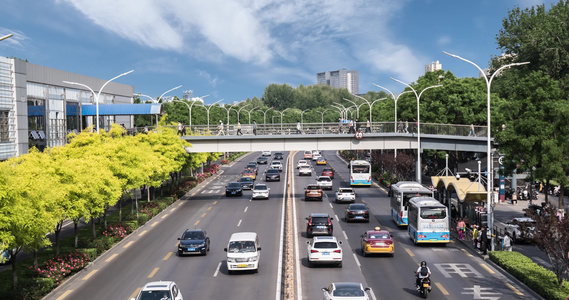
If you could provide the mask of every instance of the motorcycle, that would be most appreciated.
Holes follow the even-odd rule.
[[[423,298],[427,299],[428,294],[431,290],[431,284],[430,277],[420,278],[419,292]]]

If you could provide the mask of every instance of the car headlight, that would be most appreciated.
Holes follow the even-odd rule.
[[[204,247],[205,246],[205,242],[201,243],[195,246],[196,248],[199,247]]]
[[[231,257],[228,257],[227,260],[227,262],[233,263],[236,262],[236,259]]]
[[[248,259],[249,262],[254,262],[258,260],[258,256],[253,256]]]

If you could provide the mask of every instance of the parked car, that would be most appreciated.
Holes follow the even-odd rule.
[[[323,213],[313,213],[307,218],[307,225],[306,234],[308,238],[312,238],[315,235],[324,235],[333,236],[333,227],[332,220],[334,219],[327,214]]]
[[[305,201],[312,200],[317,200],[322,201],[323,199],[323,191],[321,187],[319,185],[315,184],[309,184],[305,189]]]
[[[153,282],[149,282],[144,285],[136,297],[137,298],[131,298],[131,300],[162,299],[181,300],[184,299],[176,283],[172,281],[157,281]]]
[[[334,236],[323,236],[321,237],[314,237],[312,243],[310,241],[306,241],[307,245],[307,254],[308,264],[310,268],[315,264],[334,264],[341,268],[342,266],[342,262],[343,254],[341,246],[342,242],[337,240]]]
[[[535,231],[536,222],[532,218],[526,217],[517,217],[507,222],[504,229],[507,234],[511,237],[513,243],[518,243],[522,241],[526,241],[525,242],[533,240]]]
[[[210,239],[207,234],[205,230],[201,229],[194,229],[192,230],[188,229],[183,233],[181,238],[178,238],[179,242],[178,247],[178,255],[181,256],[185,254],[194,254],[207,255],[207,253],[210,249]]]
[[[332,179],[328,176],[319,176],[317,179],[317,184],[323,189],[332,189],[332,183],[333,185]]]
[[[306,176],[311,176],[312,174],[312,168],[308,166],[301,166],[299,169],[299,176],[308,175]]]
[[[243,190],[250,190],[253,188],[254,182],[253,178],[248,176],[243,176],[245,177],[241,177],[238,182],[241,184]]]
[[[267,157],[263,156],[261,156],[257,158],[257,164],[267,164],[268,162],[268,161]]]
[[[301,167],[302,166],[310,166],[310,165],[307,160],[299,160],[297,163],[297,169]]]
[[[362,236],[361,245],[361,249],[363,256],[367,256],[370,254],[382,254],[386,253],[393,257],[394,253],[394,243],[391,235],[388,231],[384,230],[380,230],[377,226],[374,230],[370,230],[365,232]]]
[[[271,163],[270,168],[272,169],[276,169],[280,171],[282,171],[282,167],[283,167],[282,163],[279,161],[274,161],[272,162]]]
[[[355,221],[360,221],[369,222],[369,210],[365,204],[363,203],[353,203],[348,205],[345,211],[345,218],[346,222]]]
[[[243,194],[243,190],[240,182],[230,182],[226,187],[226,195],[227,197],[232,196],[242,196]]]
[[[265,181],[280,181],[280,171],[277,169],[267,169],[265,173]]]
[[[270,188],[268,188],[266,184],[255,184],[254,188],[252,190],[252,198],[253,200],[260,199],[269,199],[269,194]]]
[[[284,158],[284,156],[282,152],[276,152],[274,155],[274,159],[278,159],[280,160]]]
[[[264,150],[266,151],[262,151],[262,155],[265,156],[271,156],[271,151]]]
[[[336,203],[345,202],[349,202],[354,203],[356,198],[355,192],[354,192],[353,188],[349,187],[339,187],[335,194],[336,195],[335,200]]]
[[[328,176],[332,179],[334,179],[334,170],[331,168],[324,168],[321,173],[321,176]]]
[[[356,300],[370,300],[366,292],[371,289],[368,287],[364,288],[361,283],[349,282],[339,282],[330,284],[330,286],[326,288],[322,288],[324,300],[341,300],[345,299]]]

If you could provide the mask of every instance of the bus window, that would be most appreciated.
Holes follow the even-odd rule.
[[[446,209],[442,208],[423,208],[421,211],[421,218],[424,219],[442,219],[446,218]]]

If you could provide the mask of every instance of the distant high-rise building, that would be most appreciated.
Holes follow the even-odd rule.
[[[431,62],[431,64],[426,65],[425,68],[425,73],[440,70],[442,69],[442,64],[440,64],[438,60],[435,62]]]
[[[317,84],[323,84],[328,85],[335,88],[344,88],[348,90],[352,94],[359,94],[359,74],[357,70],[350,70],[342,69],[340,70],[332,71],[328,71],[317,73]]]
[[[186,100],[193,98],[193,90],[187,90],[183,91],[183,99]]]

